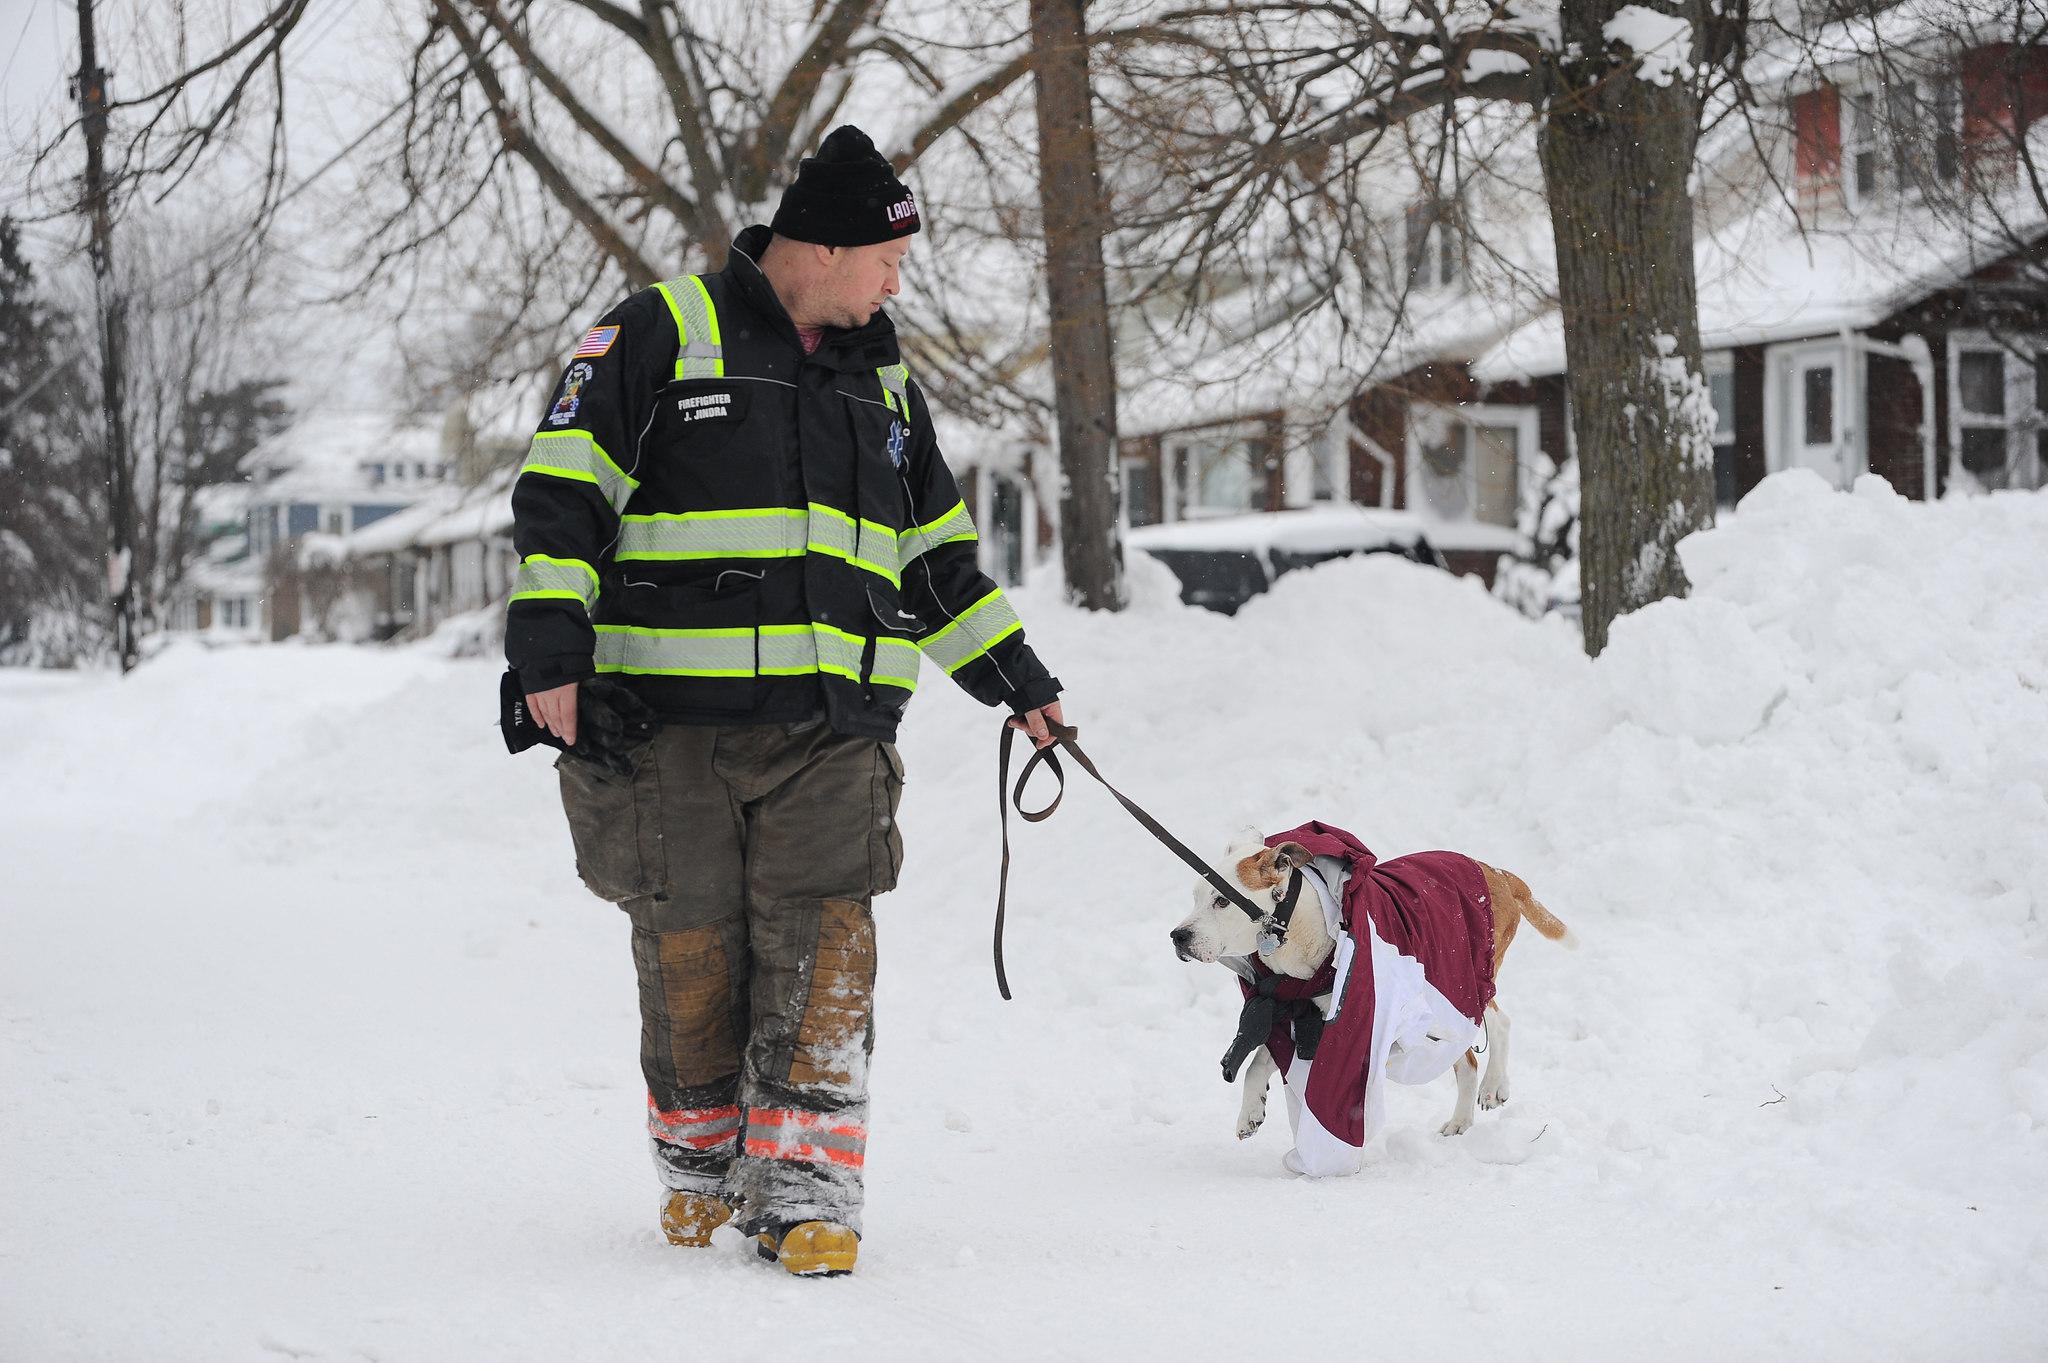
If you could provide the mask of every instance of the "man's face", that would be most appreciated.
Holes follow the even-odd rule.
[[[911,247],[908,239],[836,249],[824,277],[819,299],[820,311],[828,314],[828,324],[844,328],[863,327],[888,300],[900,292],[899,266]]]

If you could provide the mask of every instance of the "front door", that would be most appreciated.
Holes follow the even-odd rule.
[[[1840,347],[1831,346],[1790,352],[1784,376],[1787,420],[1779,467],[1805,467],[1814,469],[1832,486],[1845,489],[1851,481],[1847,455],[1847,376]]]

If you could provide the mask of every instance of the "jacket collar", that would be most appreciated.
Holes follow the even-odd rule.
[[[768,226],[758,223],[743,230],[732,242],[723,275],[733,290],[783,340],[801,354],[801,344],[793,321],[757,262],[773,236]],[[864,325],[856,329],[825,328],[821,342],[809,360],[842,372],[856,372],[901,362],[895,326],[885,310],[880,310]]]

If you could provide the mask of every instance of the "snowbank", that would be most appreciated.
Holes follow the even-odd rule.
[[[1586,944],[1571,955],[1524,934],[1503,973],[1502,1002],[1515,1019],[1513,1102],[1458,1139],[1436,1137],[1451,1089],[1396,1090],[1389,1129],[1356,1179],[1311,1184],[1282,1175],[1283,1124],[1237,1144],[1234,1095],[1215,1074],[1236,1007],[1224,973],[1175,962],[1166,935],[1187,903],[1189,876],[1078,771],[1050,824],[1016,826],[1008,955],[1016,1003],[997,1001],[988,961],[996,719],[929,673],[906,733],[906,879],[879,907],[882,958],[867,1243],[854,1279],[797,1284],[755,1264],[730,1232],[698,1254],[662,1246],[638,1120],[637,1032],[623,918],[579,888],[544,763],[505,757],[490,723],[496,669],[415,649],[174,650],[130,679],[0,689],[7,915],[0,970],[1,1159],[13,1206],[0,1225],[0,1357],[586,1359],[827,1346],[834,1358],[1210,1358],[1315,1350],[1364,1321],[1373,1354],[1434,1356],[1473,1340],[1529,1358],[2009,1359],[2037,1354],[2048,1297],[2048,572],[2048,495],[2008,494],[1929,506],[1793,474],[1767,480],[1724,525],[1680,546],[1697,594],[1626,618],[1597,664],[1555,623],[1530,623],[1470,582],[1383,556],[1290,573],[1233,619],[1181,607],[1162,589],[1120,617],[1093,617],[1023,593],[1020,607],[1103,771],[1196,847],[1315,816],[1345,825],[1383,854],[1450,845],[1522,873]]]

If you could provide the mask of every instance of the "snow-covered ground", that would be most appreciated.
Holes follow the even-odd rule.
[[[694,1253],[662,1244],[645,1147],[626,921],[579,886],[545,760],[505,757],[492,724],[496,667],[416,649],[174,649],[129,679],[0,686],[0,1190],[0,1357],[8,1360],[932,1358],[963,1357],[2018,1360],[2048,1350],[2048,495],[1909,505],[1869,479],[1852,495],[1795,474],[1769,480],[1726,525],[1683,546],[1697,594],[1626,619],[1596,665],[1564,630],[1527,623],[1468,582],[1384,557],[1293,573],[1232,620],[1180,608],[1153,578],[1134,613],[1097,619],[1024,594],[1022,609],[1104,771],[1196,846],[1317,816],[1352,829],[1382,855],[1446,845],[1520,871],[1585,943],[1571,954],[1524,933],[1504,970],[1502,1001],[1515,1018],[1513,1102],[1458,1139],[1437,1137],[1452,1086],[1394,1091],[1391,1126],[1355,1179],[1309,1183],[1283,1174],[1284,1120],[1241,1145],[1216,1063],[1231,1035],[1236,993],[1222,970],[1177,963],[1165,935],[1187,904],[1189,876],[1080,773],[1050,824],[1018,826],[1008,955],[1016,1002],[997,1000],[987,956],[995,864],[994,717],[930,675],[905,733],[907,874],[879,909],[882,957],[867,1240],[854,1278],[799,1282],[755,1261],[734,1232]]]

